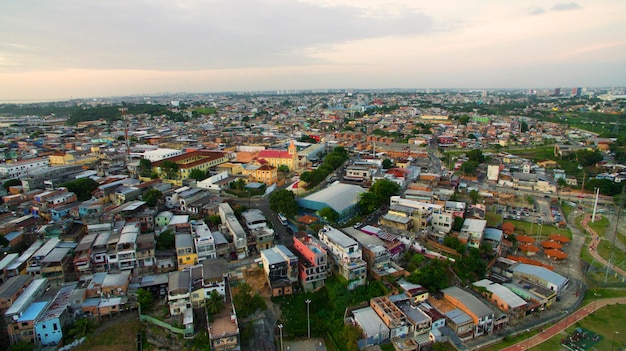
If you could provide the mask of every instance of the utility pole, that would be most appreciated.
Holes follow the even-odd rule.
[[[594,203],[592,219],[591,222],[594,223],[595,223],[597,207],[598,200],[600,188],[596,188],[596,194]]]
[[[604,283],[606,286],[608,278],[608,274],[613,262],[614,258],[615,244],[615,240],[618,234],[617,231],[620,218],[624,205],[624,196],[626,187],[625,185],[622,189],[619,208],[618,209],[613,237],[612,243],[611,254],[606,269]]]

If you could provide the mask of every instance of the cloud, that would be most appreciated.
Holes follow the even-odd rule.
[[[534,6],[532,7],[526,8],[526,12],[531,15],[538,15],[542,14],[546,12],[546,10],[538,6]]]
[[[554,5],[551,9],[551,11],[566,11],[580,9],[581,5],[575,2],[570,2],[568,3],[558,3]]]
[[[0,42],[9,41],[38,49],[36,51],[13,48],[13,55],[20,56],[23,70],[76,68],[81,69],[203,69],[311,64],[320,62],[306,54],[310,50],[331,48],[337,44],[374,38],[413,36],[434,32],[434,20],[426,14],[410,10],[384,15],[368,13],[361,9],[345,6],[320,6],[315,4],[284,0],[223,0],[201,1],[139,0],[130,2],[122,0],[105,1],[62,0],[55,2],[45,2],[36,9],[11,3],[0,17]]]

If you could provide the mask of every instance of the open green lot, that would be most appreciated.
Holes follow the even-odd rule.
[[[610,223],[609,222],[608,218],[603,216],[602,215],[600,219],[598,219],[599,215],[596,215],[596,221],[592,223],[591,221],[588,223],[589,227],[595,231],[600,237],[605,236],[605,233]]]
[[[626,312],[626,305],[613,305],[602,308],[593,314],[585,318],[567,329],[568,334],[571,334],[576,328],[580,327],[588,329],[603,336],[603,339],[594,347],[598,350],[616,350],[626,343],[626,332],[624,328],[624,315]],[[546,350],[544,351],[565,350],[560,344],[565,335],[559,334],[539,345],[530,349],[532,350],[539,351]],[[615,335],[615,347],[611,348],[612,340]],[[613,334],[616,330],[620,334]]]

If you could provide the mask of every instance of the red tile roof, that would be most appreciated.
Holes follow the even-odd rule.
[[[293,155],[291,154],[286,150],[261,150],[259,153],[258,157],[267,159],[268,158],[284,158],[291,159]]]

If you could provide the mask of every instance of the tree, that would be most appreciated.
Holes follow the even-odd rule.
[[[447,260],[431,259],[426,265],[410,275],[407,279],[408,281],[416,284],[420,284],[431,291],[438,291],[447,287],[448,285],[447,269],[449,264]]]
[[[289,167],[287,165],[281,164],[283,165],[278,166],[277,170],[278,172],[283,174],[283,176],[286,176],[290,171]]]
[[[382,161],[382,168],[384,169],[388,169],[392,168],[393,164],[393,163],[389,158],[388,160],[387,158]]]
[[[375,194],[378,200],[378,204],[381,205],[388,204],[390,197],[397,194],[400,189],[400,187],[397,183],[390,181],[386,179],[382,179],[377,181],[371,186],[369,191]]]
[[[139,162],[139,172],[140,176],[144,177],[148,177],[151,175],[152,171],[152,163],[149,159],[141,158]]]
[[[73,339],[79,339],[90,334],[95,328],[94,322],[88,318],[82,318],[75,321],[69,329],[67,335],[69,337]]]
[[[98,188],[99,183],[94,180],[90,178],[82,178],[74,181],[68,182],[60,185],[66,188],[71,192],[75,193],[79,201],[85,201],[91,198],[91,194],[94,190]]]
[[[358,340],[361,339],[362,331],[358,325],[354,324],[345,324],[342,331],[341,335],[341,339],[345,342],[346,350],[351,351],[358,351]]]
[[[558,178],[557,183],[558,186],[562,188],[566,186],[567,186],[567,182],[566,182],[565,178]]]
[[[3,187],[4,187],[7,192],[11,186],[21,186],[21,184],[22,184],[20,179],[12,179],[8,180],[3,183]]]
[[[467,125],[470,119],[470,117],[466,115],[465,115],[458,117],[458,121],[460,125]]]
[[[339,219],[339,215],[336,211],[329,207],[324,207],[319,211],[319,215],[326,220],[330,222],[335,222]]]
[[[458,238],[450,236],[446,236],[445,238],[444,236],[443,244],[455,250],[459,255],[463,255],[466,251],[466,247],[463,243],[462,244]]]
[[[476,204],[478,201],[480,197],[479,192],[476,190],[471,190],[468,195],[469,195],[470,201],[471,199],[472,204]]]
[[[272,193],[269,199],[270,207],[273,211],[282,213],[287,216],[293,216],[297,213],[298,207],[297,203],[295,199],[295,194],[289,190],[281,189]]]
[[[464,221],[463,217],[455,216],[453,220],[452,230],[455,231],[459,232],[462,228]]]
[[[203,171],[199,169],[194,169],[190,172],[189,177],[191,179],[193,179],[197,181],[201,181],[207,178],[208,177],[206,173]]]
[[[477,170],[480,164],[479,163],[475,161],[470,160],[465,162],[461,163],[461,168],[460,168],[463,173],[468,175],[472,175],[476,174],[476,170]]]
[[[603,154],[599,151],[590,151],[585,149],[581,149],[576,152],[576,159],[581,166],[586,167],[592,166],[599,162],[603,160]]]
[[[370,213],[374,211],[379,207],[378,203],[378,199],[376,195],[369,191],[360,194],[360,198],[358,204],[359,207],[361,212],[365,214]]]
[[[152,307],[153,302],[154,298],[151,292],[140,287],[137,291],[137,301],[141,308],[143,314]]]
[[[151,188],[147,190],[142,194],[142,200],[145,201],[148,206],[153,207],[157,205],[159,201],[163,198],[163,194],[160,190],[153,188]]]
[[[252,296],[252,289],[247,283],[243,283],[238,286],[237,292],[233,296],[233,301],[236,310],[237,316],[241,318],[245,318],[255,313],[258,309],[265,310],[267,307],[265,302],[261,296],[257,292]]]
[[[165,160],[161,162],[160,168],[161,170],[165,175],[168,179],[174,179],[177,177],[179,169],[179,165],[173,161]]]
[[[485,160],[485,158],[481,150],[479,149],[474,149],[466,153],[466,155],[470,161],[475,161],[480,164],[481,162],[482,164]]]
[[[220,214],[212,214],[214,215],[209,215],[207,219],[206,219],[207,221],[215,226],[221,224],[221,217],[218,215]]]
[[[30,351],[34,350],[35,346],[33,343],[28,342],[21,340],[15,344],[11,346],[10,350],[13,351]]]
[[[212,290],[210,295],[209,296],[206,300],[206,308],[209,314],[216,314],[220,312],[224,305],[224,297],[215,290]]]
[[[171,250],[175,248],[175,235],[173,231],[168,229],[163,232],[157,236],[156,241],[156,249],[159,250]]]

